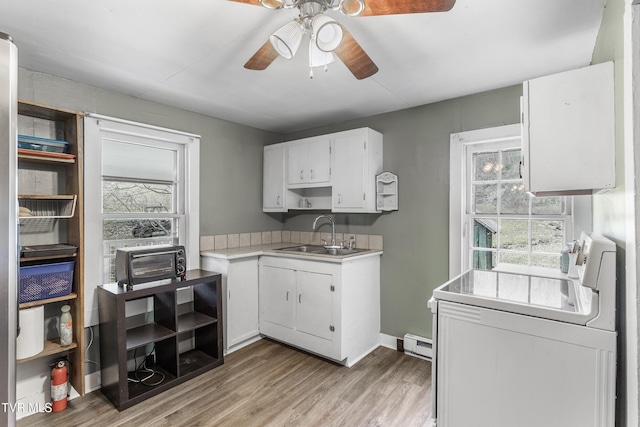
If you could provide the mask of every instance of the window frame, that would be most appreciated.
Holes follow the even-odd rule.
[[[195,134],[89,113],[84,118],[85,146],[85,192],[84,196],[85,216],[84,236],[85,259],[101,261],[86,264],[84,275],[85,281],[85,327],[98,324],[98,312],[96,286],[103,284],[104,270],[103,237],[103,223],[105,219],[114,219],[124,214],[102,214],[102,187],[103,183],[102,152],[103,140],[108,139],[161,147],[180,146],[183,154],[177,162],[178,174],[176,192],[181,192],[180,196],[181,205],[176,206],[176,212],[161,216],[178,218],[178,243],[185,246],[187,257],[187,269],[198,269],[200,264],[199,247],[199,170],[200,136]],[[151,217],[159,214],[144,213],[140,214],[126,214],[127,218],[137,216]]]
[[[463,189],[465,196],[463,203],[464,214],[463,225],[463,245],[468,251],[463,256],[462,265],[470,268],[475,265],[472,259],[474,250],[481,252],[490,252],[494,254],[498,265],[501,261],[501,257],[508,254],[526,256],[530,263],[532,258],[538,255],[548,257],[549,252],[536,251],[531,244],[534,237],[532,226],[535,221],[560,221],[564,222],[562,241],[567,242],[567,236],[572,236],[572,223],[571,200],[570,196],[564,196],[565,203],[563,212],[558,214],[537,214],[532,212],[533,198],[527,200],[527,213],[519,213],[501,212],[499,208],[493,213],[485,213],[474,211],[472,201],[474,184],[497,185],[497,202],[500,207],[503,194],[499,187],[500,185],[517,183],[524,186],[522,178],[503,178],[501,172],[498,173],[496,179],[484,181],[475,179],[472,175],[475,167],[473,162],[475,154],[492,153],[496,152],[503,153],[516,150],[521,150],[519,137],[505,138],[499,141],[486,141],[482,143],[467,144],[463,145],[463,155],[466,160],[466,166],[463,172],[465,176],[465,181]],[[527,250],[522,250],[503,249],[501,242],[501,229],[503,221],[527,221]],[[495,220],[496,228],[496,249],[476,247],[473,242],[473,223],[478,219]],[[562,249],[558,248],[558,255]]]
[[[521,139],[521,124],[508,125],[451,134],[450,139],[450,197],[449,230],[450,237],[449,250],[449,277],[452,278],[471,268],[469,263],[470,253],[468,241],[471,237],[467,223],[469,214],[465,210],[467,193],[467,183],[471,182],[468,176],[467,157],[466,153],[467,147],[473,147],[481,144],[488,147],[490,143],[501,143]],[[574,196],[567,199],[570,217],[564,240],[568,241],[577,238],[581,231],[590,231],[592,226],[591,195],[586,196]],[[540,219],[547,218],[540,214]],[[539,219],[537,215],[532,219]]]

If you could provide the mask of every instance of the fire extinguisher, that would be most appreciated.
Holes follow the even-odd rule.
[[[59,412],[63,410],[67,407],[68,389],[68,368],[66,360],[59,360],[52,365],[51,376],[51,392],[52,412]]]

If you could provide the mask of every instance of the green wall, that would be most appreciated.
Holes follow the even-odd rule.
[[[638,377],[637,325],[638,319],[637,284],[626,280],[626,273],[635,278],[635,262],[627,267],[627,245],[634,243],[634,236],[626,234],[635,228],[632,218],[637,216],[633,204],[634,192],[633,171],[634,169],[633,140],[625,141],[625,96],[632,96],[624,92],[625,63],[624,50],[624,26],[625,0],[608,0],[604,13],[592,59],[593,64],[614,60],[615,68],[615,77],[616,187],[611,191],[593,195],[593,218],[594,230],[617,242],[617,317],[618,339],[616,421],[617,426],[637,425],[640,420],[638,413],[637,391]],[[631,177],[627,183],[626,177]]]
[[[25,99],[79,111],[86,111],[194,133],[201,135],[201,204],[200,235],[206,235],[284,229],[311,231],[314,215],[262,214],[262,146],[286,140],[361,127],[370,127],[384,134],[384,169],[399,174],[399,211],[384,214],[336,215],[338,233],[383,234],[385,251],[382,260],[381,275],[382,333],[400,337],[409,332],[431,338],[431,315],[426,305],[434,288],[448,279],[449,143],[451,133],[515,123],[519,122],[519,101],[521,86],[516,86],[324,127],[283,136],[218,119],[120,94],[30,70],[19,69],[19,97]]]
[[[281,226],[279,219],[262,214],[262,145],[282,141],[282,136],[227,121],[152,102],[37,72],[19,68],[18,93],[19,98],[77,111],[91,112],[114,117],[188,132],[201,135],[200,185],[200,235],[208,235],[271,230],[279,230]]]
[[[431,313],[426,304],[434,288],[448,280],[449,223],[449,158],[450,134],[470,130],[519,123],[519,99],[523,90],[520,85],[413,108],[286,135],[287,140],[368,126],[384,134],[384,169],[399,175],[399,210],[385,214],[335,215],[337,233],[383,234],[384,246],[381,268],[381,310],[382,332],[400,338],[407,332],[431,338]],[[285,214],[284,229],[311,231],[314,215],[295,215]]]

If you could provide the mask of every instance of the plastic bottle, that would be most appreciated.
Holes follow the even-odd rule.
[[[70,345],[73,341],[72,324],[72,317],[70,313],[70,305],[65,305],[61,307],[62,314],[60,318],[60,343],[62,346],[66,346]]]
[[[568,273],[569,267],[569,263],[570,259],[569,254],[572,248],[572,244],[566,244],[564,248],[563,248],[561,252],[560,263],[560,269],[562,273]]]

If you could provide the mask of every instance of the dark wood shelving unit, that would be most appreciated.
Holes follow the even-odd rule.
[[[221,294],[221,274],[200,270],[189,270],[184,280],[169,279],[133,286],[132,291],[115,283],[98,286],[102,391],[118,410],[123,410],[220,365],[224,363]],[[151,352],[151,345],[155,354],[154,376],[147,381],[155,386],[129,381],[128,361],[136,358],[136,365]],[[126,313],[126,303],[149,298],[153,300],[153,310],[145,315],[145,323],[133,326]],[[179,314],[177,291],[190,287],[193,297],[187,310]],[[194,344],[187,350],[180,352],[180,342],[190,341]]]

